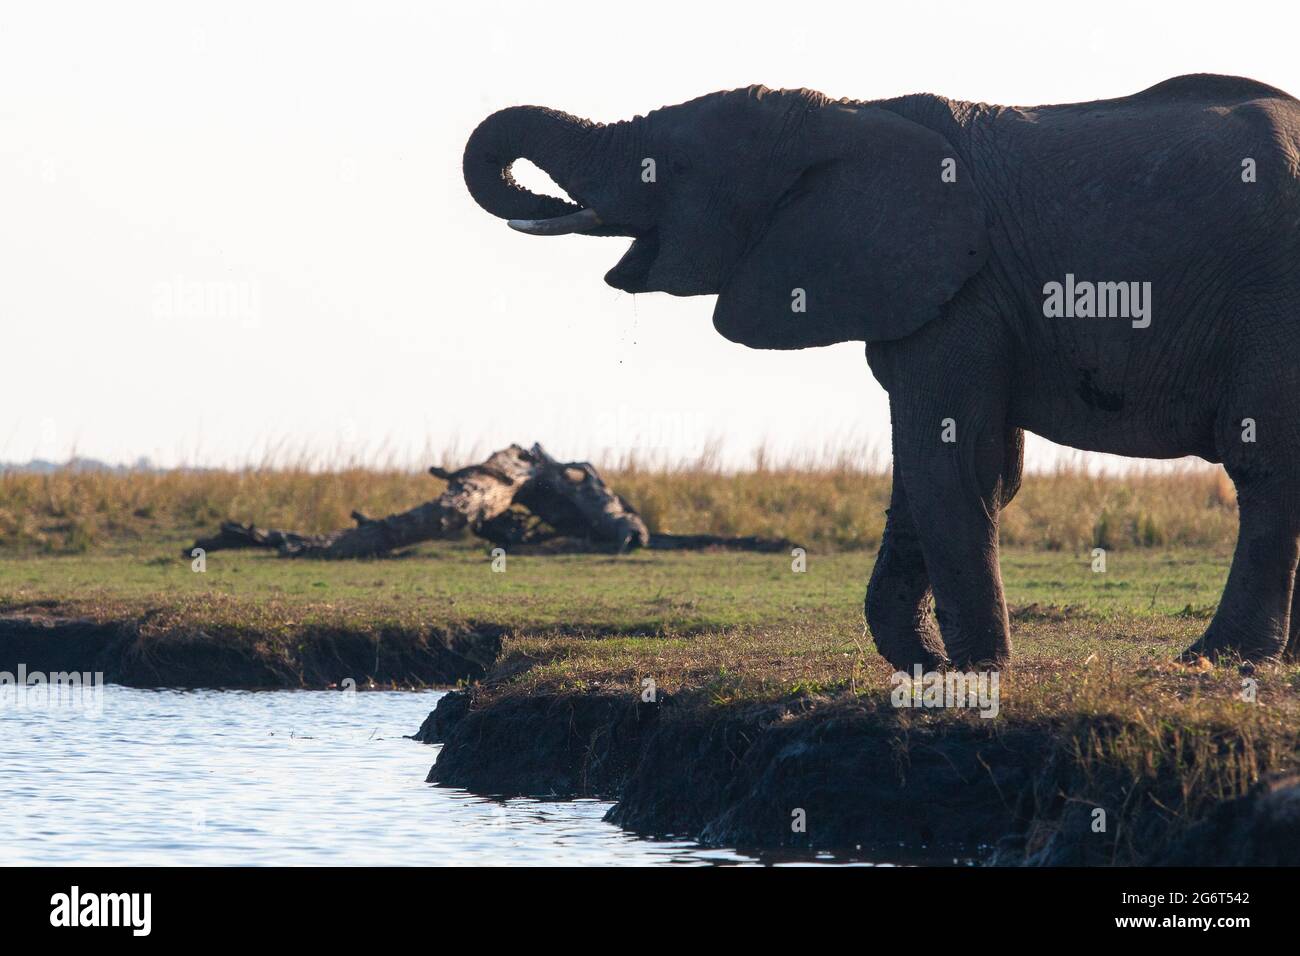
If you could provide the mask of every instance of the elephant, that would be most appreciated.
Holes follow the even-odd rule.
[[[1071,104],[1010,108],[922,93],[868,102],[758,86],[719,92],[607,125],[533,105],[493,113],[470,134],[463,157],[464,181],[477,204],[525,234],[632,238],[630,246],[604,280],[623,291],[717,296],[712,324],[727,339],[757,349],[794,349],[863,341],[867,365],[889,396],[893,484],[879,554],[868,584],[864,613],[878,650],[895,668],[999,668],[1011,660],[1010,629],[999,564],[999,514],[1020,487],[1025,430],[1071,447],[1145,459],[1195,456],[1223,465],[1238,491],[1239,534],[1222,599],[1204,634],[1184,655],[1264,661],[1295,652],[1300,613],[1295,585],[1300,536],[1300,102],[1279,89],[1246,78],[1199,73],[1176,77],[1126,97]],[[520,157],[544,169],[570,198],[543,196],[519,186],[510,170]]]

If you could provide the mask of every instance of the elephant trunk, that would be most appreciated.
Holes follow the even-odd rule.
[[[494,216],[511,220],[541,221],[570,217],[566,222],[576,227],[591,226],[595,215],[561,199],[535,194],[517,183],[511,172],[511,166],[518,158],[527,158],[546,172],[566,190],[574,168],[593,132],[601,128],[600,124],[551,109],[533,106],[519,106],[498,111],[482,122],[471,135],[464,152],[463,171],[467,187],[478,204]]]

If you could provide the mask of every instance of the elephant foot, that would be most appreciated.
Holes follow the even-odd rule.
[[[916,640],[882,640],[873,634],[875,644],[880,654],[899,672],[911,674],[918,665],[924,673],[949,670],[953,664],[942,653],[938,653]]]
[[[1010,663],[1011,653],[1009,638],[997,614],[982,627],[972,627],[960,614],[940,603],[936,609],[936,615],[950,659],[952,668],[964,672],[1000,670]]]
[[[885,574],[874,574],[865,603],[866,616],[873,641],[879,653],[898,671],[911,672],[918,665],[926,672],[944,669],[950,665],[939,629],[928,606],[929,592],[928,585],[917,597],[914,579],[889,579]]]
[[[1010,662],[1010,656],[1000,656],[996,657],[986,657],[976,660],[969,660],[954,662],[950,665],[953,669],[968,673],[1002,671],[1008,669]]]
[[[1183,651],[1177,659],[1184,663],[1191,663],[1203,657],[1215,663],[1239,661],[1258,663],[1277,661],[1282,657],[1284,649],[1282,642],[1252,640],[1242,635],[1225,634],[1212,625],[1203,636]]]

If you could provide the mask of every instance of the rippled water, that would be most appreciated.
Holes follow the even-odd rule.
[[[0,843],[0,864],[275,864],[365,865],[382,864],[698,864],[747,862],[753,858],[685,843],[639,839],[600,819],[610,804],[599,801],[488,800],[423,782],[438,750],[403,737],[414,732],[441,694],[437,692],[225,691],[140,690],[109,685],[93,696],[53,702],[46,695],[0,700],[0,817],[8,837]]]

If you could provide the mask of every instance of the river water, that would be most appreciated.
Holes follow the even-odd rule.
[[[408,739],[441,696],[440,692],[406,692],[143,690],[112,685],[55,700],[49,691],[7,692],[0,702],[0,814],[7,836],[0,844],[0,864],[393,865],[492,864],[704,865],[755,862],[751,856],[679,842],[641,839],[601,820],[610,804],[600,801],[490,800],[424,782],[438,749]],[[802,862],[831,862],[822,855]]]

